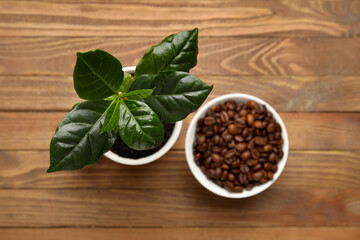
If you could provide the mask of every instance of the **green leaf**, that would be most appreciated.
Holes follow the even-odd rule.
[[[119,117],[120,119],[120,113],[119,100],[118,98],[114,100],[113,101],[110,106],[107,110],[105,118],[100,134],[104,133],[102,132],[110,131],[114,130],[118,125]]]
[[[77,59],[73,74],[74,82],[74,86],[77,93],[79,97],[88,100],[101,100],[114,94],[118,93],[123,80],[124,74],[121,63],[114,57],[110,54],[104,51],[100,50],[96,50],[83,53],[77,53]]]
[[[125,91],[126,93],[129,89],[134,80],[134,79],[131,74],[124,72],[124,79],[122,85],[120,87],[119,91],[124,93]]]
[[[207,85],[199,79],[189,73],[172,71],[164,71],[166,72],[161,72],[156,75],[148,75],[150,74],[143,75],[136,79],[131,87],[131,90],[156,87],[156,88],[152,95],[143,100],[159,115],[159,117],[167,122],[174,122],[182,120],[189,114],[197,110],[205,100],[211,91],[213,87]]]
[[[106,110],[111,103],[107,101],[101,101],[91,102],[87,101],[78,104],[66,115],[59,125],[54,135],[50,144],[50,166],[47,172],[51,172],[63,170],[76,170],[92,164],[96,162],[102,154],[108,151],[116,140],[116,135],[112,132],[106,132],[102,134],[99,134],[101,129],[103,116]]]
[[[144,74],[155,74],[161,71],[166,70],[172,70],[183,71],[187,72],[197,64],[197,52],[198,34],[198,30],[196,27],[194,30],[176,33],[169,36],[162,40],[158,45],[152,46],[139,62],[136,68],[135,75],[135,79],[140,76]]]
[[[119,134],[125,144],[134,149],[139,150],[144,150],[153,148],[159,146],[163,140],[164,136],[164,131],[163,126],[159,118],[155,112],[146,104],[140,101],[134,100],[126,100],[120,99],[120,111],[119,130]]]
[[[151,89],[141,89],[128,92],[122,95],[125,98],[137,100],[144,99],[148,97],[154,92],[155,88]]]
[[[103,100],[114,102],[113,101],[118,98],[118,94],[114,94],[114,95],[108,97]]]

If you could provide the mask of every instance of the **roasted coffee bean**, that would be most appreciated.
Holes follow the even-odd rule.
[[[231,182],[235,181],[235,175],[233,173],[229,173],[227,177],[227,180]]]
[[[264,163],[264,167],[263,168],[268,171],[272,169],[273,164],[269,163],[265,162],[267,163]]]
[[[248,159],[250,160],[246,160],[248,161],[246,162],[249,167],[251,167],[255,166],[258,162],[257,160],[253,159]]]
[[[233,119],[235,115],[235,112],[231,110],[229,110],[228,113],[230,119]]]
[[[234,157],[235,153],[235,149],[230,149],[232,150],[227,151],[224,156],[226,159],[230,159],[230,158]]]
[[[276,153],[272,152],[272,154],[271,152],[268,158],[269,162],[273,163],[274,162],[276,161],[276,157],[277,157]]]
[[[245,128],[244,129],[242,133],[242,136],[245,137],[249,135],[250,131],[251,130],[247,127]]]
[[[251,100],[250,99],[247,103],[247,107],[251,109],[253,109],[255,107],[256,103],[255,101]]]
[[[253,137],[253,135],[250,131],[250,134],[245,137],[245,141],[249,142],[249,140],[250,142]]]
[[[254,127],[258,129],[259,129],[263,128],[263,124],[260,120],[256,120],[254,123]]]
[[[262,167],[263,166],[259,163],[255,165],[252,169],[253,171],[257,171],[261,169]]]
[[[251,181],[253,181],[252,174],[252,172],[248,172],[246,175],[248,180]]]
[[[251,155],[253,159],[260,159],[260,155],[261,156],[259,151],[256,149],[252,149],[251,151]]]
[[[263,172],[261,171],[256,171],[258,172],[253,172],[252,174],[252,178],[256,181],[258,181],[262,179],[263,177]]]
[[[267,178],[270,180],[274,179],[273,178],[273,172],[269,171],[267,173]]]
[[[227,108],[227,109],[231,110],[235,110],[236,106],[236,103],[233,101],[229,101],[225,103],[225,105]]]
[[[247,164],[241,164],[240,167],[240,171],[243,173],[248,173],[250,170]]]
[[[268,161],[266,158],[261,158],[257,161],[260,163],[264,163]]]
[[[216,110],[218,109],[216,108],[220,105],[214,105],[209,108],[214,112],[218,112]]]
[[[266,127],[267,132],[271,133],[275,131],[276,126],[274,122],[271,122],[267,127],[267,129]]]
[[[206,175],[210,177],[210,178],[214,178],[215,174],[215,170],[212,168],[210,168],[206,170]]]
[[[239,116],[242,117],[247,115],[247,113],[246,109],[241,109],[239,113]]]
[[[273,150],[273,146],[270,144],[266,144],[263,149],[265,152],[271,152]]]
[[[231,164],[231,168],[234,169],[238,168],[240,166],[240,162],[241,161],[237,160],[235,161]]]
[[[220,114],[220,118],[223,123],[225,123],[229,121],[229,116],[227,112],[226,111],[222,111]]]
[[[211,137],[215,135],[215,132],[211,130],[206,132],[205,133],[206,138],[207,137]]]
[[[218,125],[213,125],[213,130],[216,135],[219,131],[219,129]]]
[[[214,125],[216,121],[214,117],[212,116],[207,116],[209,117],[205,117],[204,120],[204,124],[210,126]]]
[[[215,153],[211,154],[211,158],[214,163],[218,164],[223,162],[223,157],[217,154],[213,154]]]
[[[247,148],[247,144],[243,142],[241,143],[236,144],[236,146],[235,146],[237,151],[242,152],[246,150]]]
[[[249,125],[253,125],[254,121],[255,121],[255,119],[254,115],[250,114],[247,114],[247,122]]]
[[[238,135],[237,134],[234,138],[236,142],[244,142],[244,138],[242,136]]]
[[[255,145],[255,140],[253,137],[248,143],[247,147],[248,145],[248,149],[254,149]]]
[[[198,146],[197,147],[196,149],[200,152],[201,152],[201,153],[206,151],[206,146],[207,148],[206,143],[204,143]]]
[[[211,151],[208,150],[207,149],[203,155],[204,158],[206,158],[210,156],[211,155]]]
[[[255,137],[255,144],[259,145],[260,146],[265,146],[263,145],[267,144],[267,142],[266,138],[260,137]]]
[[[219,167],[218,166],[215,170],[215,174],[214,175],[215,179],[219,179],[220,178],[222,173],[222,169]]]
[[[211,164],[212,159],[210,156],[206,158],[204,163],[207,167],[208,166]]]
[[[200,135],[197,137],[197,141],[198,145],[199,145],[203,144],[206,140],[206,136],[204,135]]]
[[[233,191],[234,187],[233,183],[229,181],[226,181],[224,185],[225,189],[229,191]]]
[[[234,148],[235,146],[235,142],[236,141],[232,140],[227,144],[228,148]]]
[[[221,157],[222,155],[223,157],[228,150],[227,148],[223,148],[220,153]]]
[[[224,162],[221,166],[222,169],[229,170],[230,168],[230,166],[225,163]]]
[[[260,183],[264,184],[265,183],[268,181],[266,178],[262,178],[261,180],[260,178]]]
[[[194,157],[195,161],[199,161],[203,158],[202,157],[201,153],[196,153]]]
[[[220,179],[224,181],[226,178],[227,180],[228,171],[226,170],[225,169],[222,173],[221,178]]]
[[[215,135],[212,139],[213,144],[218,145],[220,142],[220,138],[222,138],[218,135]]]
[[[222,133],[222,136],[226,143],[227,141],[227,143],[230,142],[233,138],[234,137],[230,134],[226,132],[225,131],[223,135]]]
[[[267,110],[265,105],[259,104],[254,101],[249,101],[245,104],[240,102],[228,101],[224,104],[215,105],[206,111],[205,117],[198,120],[196,128],[196,139],[193,144],[193,148],[194,160],[204,173],[208,179],[232,192],[241,192],[245,189],[249,191],[254,187],[273,179],[278,168],[277,164],[283,157],[282,145],[284,141],[281,134],[282,130],[281,127]]]
[[[238,129],[236,125],[234,124],[229,124],[227,128],[227,129],[230,134],[234,135],[238,133]]]
[[[239,186],[235,186],[233,190],[234,192],[239,193],[243,192],[243,187]]]
[[[246,174],[240,173],[238,179],[241,184],[244,185],[248,184],[248,180],[249,181]]]
[[[244,161],[248,160],[250,158],[251,154],[252,153],[248,150],[247,150],[243,152],[242,152],[241,156],[241,160]]]

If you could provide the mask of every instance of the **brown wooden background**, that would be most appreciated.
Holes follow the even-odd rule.
[[[223,1],[153,0],[149,1],[81,0],[21,1],[0,1],[0,239],[208,239],[360,239],[360,4],[359,0],[259,0]],[[278,181],[264,193],[248,199],[238,200],[225,199],[214,195],[200,186],[188,169],[184,154],[184,140],[187,127],[193,115],[187,117],[179,140],[170,152],[155,163],[138,167],[123,166],[102,157],[97,164],[77,172],[45,173],[49,163],[49,142],[57,124],[78,99],[73,89],[72,73],[77,51],[103,49],[118,57],[124,66],[135,65],[149,47],[171,33],[195,28],[200,29],[198,66],[192,72],[209,84],[214,84],[214,89],[209,99],[228,93],[240,92],[253,94],[268,102],[281,112],[290,136],[290,153],[287,166]]]

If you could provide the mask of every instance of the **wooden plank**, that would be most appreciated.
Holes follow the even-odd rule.
[[[209,98],[210,99],[229,93],[248,93],[257,96],[266,101],[279,111],[286,112],[332,111],[345,112],[349,112],[360,111],[360,76],[351,76],[335,77],[331,76],[313,77],[306,76],[302,77],[298,76],[258,76],[254,77],[240,76],[197,76],[209,85],[214,85],[214,88]],[[10,111],[17,110],[23,111],[36,110],[53,110],[68,111],[77,102],[81,101],[74,90],[72,77],[68,76],[0,76],[0,110]]]
[[[216,240],[220,239],[227,240],[235,239],[272,240],[301,240],[305,239],[310,240],[336,240],[340,239],[355,240],[360,237],[360,232],[359,228],[353,227],[324,227],[314,228],[316,227],[302,228],[288,227],[286,228],[162,228],[138,228],[134,229],[128,228],[98,228],[82,229],[70,228],[48,229],[0,229],[0,236],[8,240],[48,240],[50,236],[52,240],[62,239],[73,240],[83,239],[92,240],[112,240],[116,236],[122,239],[141,240],[139,239],[156,240],[175,240],[186,239],[209,240]]]
[[[193,188],[202,189],[201,185],[195,180],[188,168],[183,151],[172,150],[156,162],[147,165],[134,167],[121,165],[103,157],[94,165],[79,171],[69,171],[45,174],[47,168],[49,164],[49,151],[0,151],[0,189],[57,189],[61,188],[72,189],[86,188],[107,189],[188,189]],[[284,189],[309,189],[313,188],[320,189],[338,189],[359,188],[360,178],[360,151],[294,151],[290,152],[289,158],[285,169],[281,176],[271,188],[279,190]]]
[[[221,198],[204,189],[143,189],[139,190],[131,189],[125,190],[105,189],[85,189],[27,190],[0,190],[0,226],[5,227],[88,227],[92,226],[105,227],[243,227],[310,226],[359,226],[360,220],[360,189],[329,189],[325,190],[316,188],[304,189],[281,189],[271,188],[261,194],[250,198],[241,200]]]
[[[122,3],[116,2],[106,4],[98,0],[97,3],[91,3],[81,4],[68,2],[64,3],[31,1],[1,1],[0,6],[0,36],[163,36],[168,34],[197,26],[201,29],[203,36],[243,36],[256,35],[279,36],[322,36],[345,37],[358,35],[360,8],[358,0],[340,1],[333,0],[295,1],[291,0],[281,1],[213,1],[189,1],[184,4],[175,0],[157,2],[147,1],[135,2],[127,1]]]
[[[360,133],[360,113],[279,113],[284,121],[287,128],[290,140],[290,149],[325,150],[360,150],[360,142],[356,140]],[[51,138],[57,126],[66,113],[64,112],[0,112],[0,150],[19,150],[48,149]],[[179,139],[174,145],[174,149],[184,149],[186,130],[194,114],[190,114],[184,121],[183,127]]]
[[[344,39],[334,38],[249,38],[220,37],[204,38],[201,33],[199,43],[198,65],[192,72],[196,75],[221,75],[272,76],[286,75],[309,76],[355,76],[360,74],[360,56],[355,52],[360,52],[360,41],[355,38],[348,38]],[[0,73],[6,75],[72,75],[73,70],[76,59],[76,52],[82,52],[97,49],[102,49],[108,51],[120,60],[124,66],[136,65],[139,60],[152,45],[158,43],[163,37],[150,38],[146,37],[142,38],[126,37],[97,37],[69,38],[47,37],[31,38],[5,37],[0,39]]]

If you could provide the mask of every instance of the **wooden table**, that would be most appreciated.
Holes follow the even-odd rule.
[[[167,239],[360,239],[360,0],[322,0],[302,1],[286,0],[200,1],[154,0],[150,1],[82,0],[18,1],[0,1],[0,239]],[[113,54],[126,66],[135,65],[149,47],[170,33],[191,29],[198,26],[200,30],[198,66],[191,72],[209,84],[214,84],[214,89],[208,100],[223,94],[239,92],[253,94],[268,102],[281,112],[290,136],[290,153],[287,165],[281,177],[270,189],[255,197],[241,200],[224,199],[205,190],[194,178],[188,168],[184,154],[184,139],[192,114],[185,120],[180,138],[170,152],[154,163],[138,167],[123,166],[102,157],[97,164],[75,172],[45,173],[49,163],[49,142],[59,121],[78,99],[73,88],[72,73],[77,51],[103,49]]]

